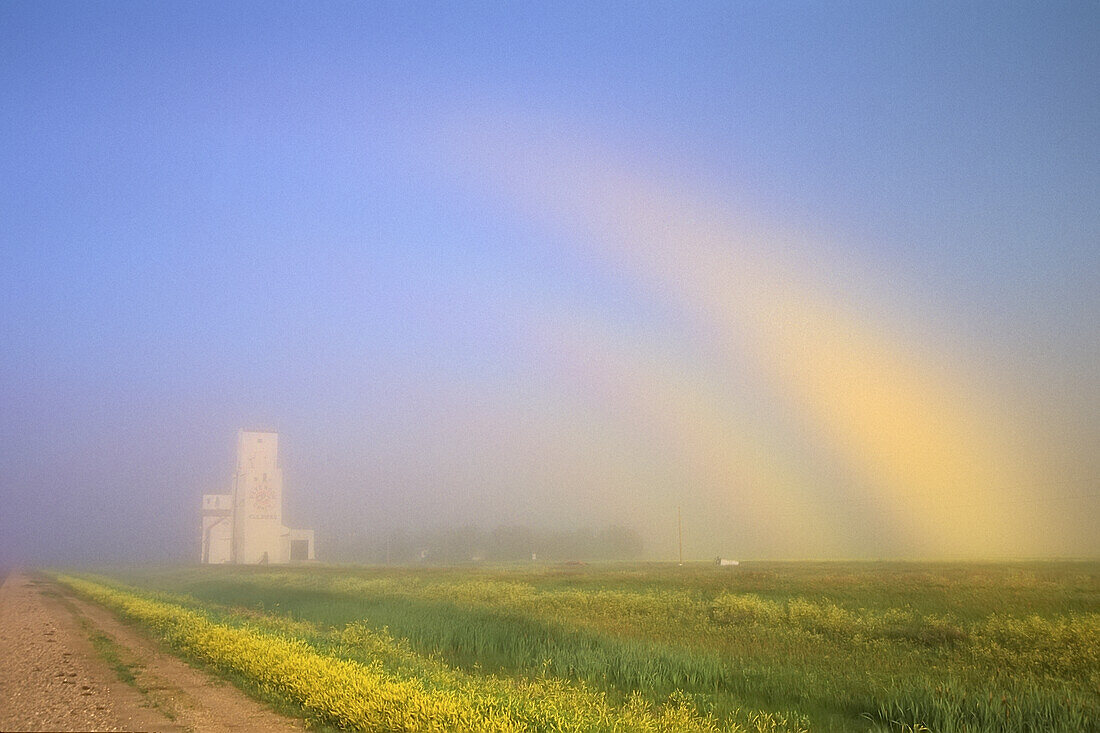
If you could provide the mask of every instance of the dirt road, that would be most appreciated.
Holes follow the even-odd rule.
[[[302,722],[281,716],[224,682],[190,666],[162,650],[158,644],[143,633],[123,623],[105,609],[72,596],[54,583],[16,571],[8,575],[0,589],[0,731],[73,731],[304,731]]]

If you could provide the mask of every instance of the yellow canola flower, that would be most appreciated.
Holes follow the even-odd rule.
[[[619,708],[611,705],[602,693],[558,680],[522,681],[510,684],[496,678],[465,680],[459,672],[440,668],[428,678],[397,677],[382,670],[382,665],[324,655],[305,641],[270,632],[215,623],[200,612],[73,576],[58,575],[56,580],[148,627],[180,652],[220,670],[239,673],[269,693],[298,705],[314,721],[345,729],[383,731],[511,731],[534,730],[561,731],[705,731],[740,731],[737,725],[721,726],[711,717],[701,717],[686,695],[671,701],[655,711],[638,695]],[[363,631],[348,631],[352,637]]]

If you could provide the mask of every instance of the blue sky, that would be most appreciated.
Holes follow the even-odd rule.
[[[668,553],[667,507],[685,503],[692,553],[791,556],[1048,555],[1097,554],[1100,421],[1100,44],[1100,13],[1095,4],[822,3],[602,4],[7,3],[0,8],[0,343],[0,493],[5,505],[0,553],[62,560],[80,553],[101,558],[190,556],[199,494],[224,488],[236,428],[261,423],[282,431],[290,517],[327,532],[464,522],[576,524],[618,522],[642,529],[653,557]],[[974,547],[946,534],[936,547],[917,542],[928,507],[904,498],[940,496],[939,477],[887,471],[865,431],[892,430],[839,411],[841,379],[799,391],[780,340],[747,346],[748,333],[776,334],[776,318],[746,319],[752,308],[788,308],[776,293],[819,289],[845,334],[864,333],[889,363],[919,363],[922,381],[883,386],[908,404],[948,404],[957,393],[981,406],[964,443],[1009,442],[1029,466],[960,498],[966,506],[1039,508],[1052,537],[1013,542],[1012,516]],[[719,302],[697,272],[655,265],[671,257],[718,273],[782,259],[789,267],[753,301]],[[856,506],[831,528],[746,526],[745,516],[783,492],[783,506]],[[700,249],[691,232],[704,221],[719,250]],[[748,458],[759,456],[760,474],[738,474]],[[660,226],[638,228],[648,212],[663,212]],[[993,463],[964,451],[954,465]],[[685,409],[693,394],[713,415]],[[986,412],[1013,414],[1012,428]],[[896,530],[866,534],[868,522]],[[641,208],[615,208],[623,195]],[[900,431],[898,445],[922,440]]]

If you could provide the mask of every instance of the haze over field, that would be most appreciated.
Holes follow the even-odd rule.
[[[1100,556],[1100,115],[1100,7],[1082,2],[1016,8],[682,4],[614,8],[564,4],[453,8],[423,4],[116,4],[106,7],[9,1],[0,17],[0,377],[0,562],[197,560],[199,497],[228,490],[238,427],[279,429],[289,523],[315,528],[321,558],[328,538],[443,526],[630,527],[642,534],[648,558],[676,557],[676,506],[682,507],[686,558]]]

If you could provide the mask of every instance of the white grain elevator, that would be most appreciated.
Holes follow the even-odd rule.
[[[283,477],[278,462],[278,432],[239,430],[237,440],[237,460],[234,478],[228,494],[209,494],[203,496],[201,562],[212,564],[230,563],[245,564],[281,564],[315,559],[313,530],[297,530],[284,527],[282,520],[283,496]]]

